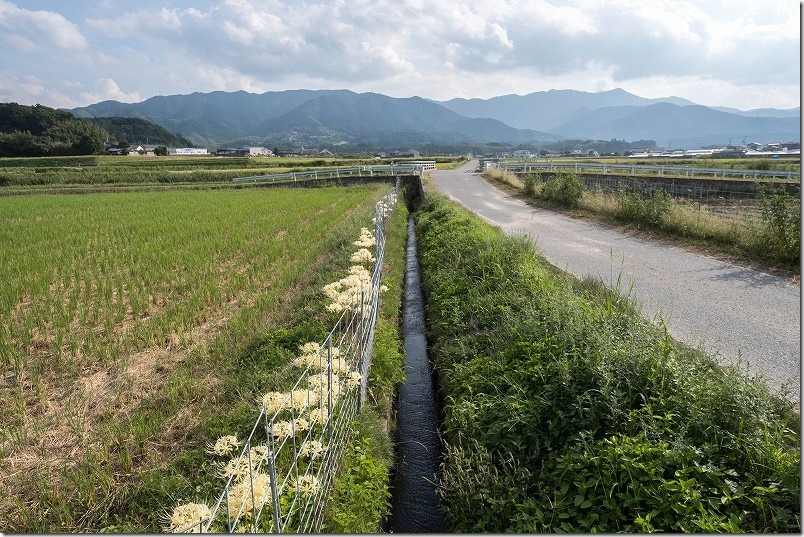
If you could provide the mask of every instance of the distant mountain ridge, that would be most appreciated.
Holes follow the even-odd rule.
[[[395,98],[375,93],[360,93],[341,90],[292,90],[254,94],[243,91],[199,93],[153,97],[139,103],[108,101],[70,110],[77,118],[132,117],[151,121],[202,146],[244,145],[330,147],[345,144],[355,144],[389,149],[419,147],[423,144],[458,144],[485,143],[530,144],[567,139],[593,139],[656,140],[660,146],[670,140],[699,146],[748,140],[762,143],[800,139],[800,109],[743,111],[707,108],[680,98],[646,99],[618,89],[595,93],[567,90],[552,90],[524,95],[509,95],[485,99],[457,99],[441,102],[416,97]]]
[[[581,110],[594,110],[606,107],[627,106],[645,106],[659,102],[667,102],[681,106],[696,104],[685,99],[674,97],[659,99],[649,99],[636,96],[620,88],[596,93],[573,90],[551,90],[531,93],[523,96],[517,95],[507,95],[485,99],[454,99],[439,103],[452,110],[468,117],[492,117],[518,128],[537,128],[551,132],[571,119]]]

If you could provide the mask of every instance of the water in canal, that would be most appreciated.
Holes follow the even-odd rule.
[[[434,485],[438,480],[442,449],[439,433],[440,414],[436,398],[427,350],[426,332],[424,316],[424,301],[420,284],[420,274],[413,220],[409,216],[407,242],[405,287],[403,305],[403,336],[406,358],[407,381],[399,390],[397,410],[397,455],[392,504],[391,530],[398,533],[423,533],[430,532],[443,533],[449,531],[438,507],[441,502]]]

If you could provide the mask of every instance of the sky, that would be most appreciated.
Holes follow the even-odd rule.
[[[801,100],[801,4],[785,0],[762,1],[650,0],[309,0],[0,0],[0,101],[72,108],[109,100],[138,103],[152,96],[242,90],[253,93],[299,89],[344,89],[403,97],[417,96],[441,101],[453,98],[481,98],[562,89],[596,92],[619,88],[646,98],[678,96],[706,106],[726,106],[741,109],[798,107]]]

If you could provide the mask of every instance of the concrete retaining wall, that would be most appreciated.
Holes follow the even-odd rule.
[[[790,195],[799,196],[801,191],[800,184],[791,182],[775,182],[746,180],[673,177],[619,175],[613,174],[578,173],[578,176],[584,180],[588,188],[601,188],[607,191],[615,191],[620,189],[646,191],[664,190],[674,196],[698,198],[711,197],[734,197],[745,198],[756,197],[762,192],[783,191]],[[549,181],[557,172],[541,172],[540,175],[543,182]]]

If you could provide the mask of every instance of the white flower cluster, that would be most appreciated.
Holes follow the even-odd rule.
[[[303,494],[316,494],[321,488],[321,484],[317,477],[309,474],[298,476],[295,482],[295,487],[297,491]]]
[[[229,516],[233,518],[239,514],[247,517],[253,515],[255,509],[257,510],[264,504],[271,500],[270,475],[259,472],[238,481],[229,489],[228,504]]]
[[[376,239],[368,228],[361,228],[360,238],[352,244],[361,248],[369,248],[376,245]]]
[[[289,399],[289,394],[282,392],[273,391],[265,393],[262,399],[262,403],[265,408],[268,415],[271,416],[282,410],[285,405],[285,401]]]
[[[169,527],[167,528],[169,532],[177,533],[181,532],[202,533],[204,524],[211,515],[211,509],[205,503],[186,503],[175,508],[169,518]],[[189,528],[192,524],[197,524],[191,528]]]
[[[248,454],[243,454],[243,457],[237,456],[232,457],[226,464],[220,463],[219,468],[218,476],[226,480],[233,473],[235,481],[248,478],[249,474],[257,472],[266,455],[268,447],[260,444],[251,448]]]
[[[223,456],[232,454],[240,444],[235,436],[231,435],[225,435],[218,438],[216,442],[208,447],[207,452],[214,455]]]
[[[271,427],[271,433],[277,440],[281,441],[285,439],[290,438],[300,433],[306,432],[310,427],[310,423],[304,418],[297,418],[292,420],[274,422]]]
[[[323,455],[325,448],[320,441],[314,440],[306,440],[300,447],[299,452],[299,456],[314,459],[320,458]]]
[[[394,191],[384,198],[384,199],[377,203],[377,208],[379,212],[383,219],[387,218],[391,213],[397,201],[397,193],[398,192]],[[376,225],[376,216],[374,219]]]
[[[367,269],[359,265],[356,265],[349,268],[350,274],[342,279],[324,286],[322,289],[325,295],[333,301],[326,307],[330,311],[338,313],[345,310],[351,311],[359,306],[361,298],[361,292],[365,296],[370,296],[372,288],[371,275]]]
[[[355,371],[351,371],[347,374],[345,384],[346,388],[350,390],[355,388],[359,386],[362,379],[362,375]]]
[[[326,351],[322,349],[318,343],[311,342],[305,344],[300,347],[301,354],[293,360],[293,364],[303,369],[322,370],[326,368]],[[331,354],[332,358],[336,358],[340,356],[340,348],[334,345],[331,349]]]
[[[354,263],[372,263],[376,260],[373,255],[369,250],[365,248],[361,248],[350,257],[350,261]]]

